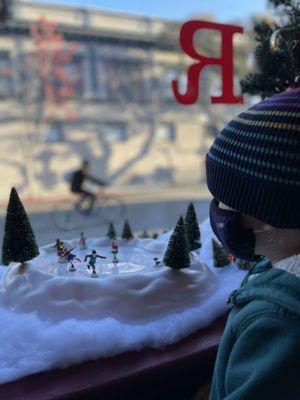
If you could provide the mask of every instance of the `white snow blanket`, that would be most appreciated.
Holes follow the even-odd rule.
[[[193,252],[191,256],[192,264],[190,268],[176,271],[164,266],[155,267],[153,257],[162,258],[170,236],[170,231],[156,239],[134,239],[127,243],[120,243],[117,266],[113,264],[110,243],[106,238],[88,240],[88,250],[74,249],[74,253],[81,260],[94,249],[108,259],[97,259],[97,278],[92,278],[84,262],[74,261],[76,271],[70,272],[66,264],[58,263],[53,245],[41,247],[41,254],[23,269],[16,265],[1,267],[0,314],[0,384],[37,372],[58,367],[64,367],[90,359],[112,356],[130,350],[140,350],[145,347],[163,348],[210,324],[227,310],[226,300],[231,291],[238,287],[245,274],[233,264],[220,269],[213,268],[212,263],[211,238],[213,236],[208,219],[200,226],[202,238],[202,247],[199,253]],[[75,240],[65,242],[70,249],[78,245]]]

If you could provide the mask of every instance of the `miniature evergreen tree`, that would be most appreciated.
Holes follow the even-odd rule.
[[[163,262],[165,265],[176,270],[189,267],[190,265],[189,248],[186,234],[185,230],[183,217],[181,216],[178,221],[174,230],[169,240],[167,249],[164,255]]]
[[[221,245],[218,244],[215,239],[212,238],[212,243],[213,257],[214,267],[219,268],[223,267],[229,264],[230,264],[230,262],[227,257],[226,253]]]
[[[140,238],[149,238],[149,236],[147,230],[145,229],[140,236]]]
[[[123,231],[122,235],[122,239],[126,240],[130,240],[134,237],[130,226],[128,220],[126,219],[124,223]]]
[[[7,209],[3,242],[2,251],[2,261],[4,265],[8,265],[11,262],[19,262],[23,264],[37,256],[39,252],[34,234],[27,215],[23,205],[19,198],[18,194],[15,188],[12,188]]]
[[[113,223],[111,222],[109,225],[108,231],[106,235],[109,238],[113,240],[114,239],[116,239],[116,233],[115,228]]]
[[[196,214],[193,203],[190,203],[187,209],[184,223],[189,247],[189,251],[197,250],[201,247],[200,238],[201,236]]]
[[[252,264],[251,263],[251,262],[245,260],[239,259],[238,259],[236,263],[239,269],[245,270],[249,270],[250,269]]]

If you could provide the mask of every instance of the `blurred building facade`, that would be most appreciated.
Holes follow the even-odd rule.
[[[193,61],[184,55],[179,46],[178,37],[182,21],[163,20],[113,12],[25,2],[15,2],[10,5],[8,16],[0,25],[0,163],[2,180],[0,190],[0,201],[5,201],[12,185],[18,188],[23,197],[60,197],[67,193],[65,174],[78,167],[82,158],[91,160],[93,173],[117,186],[138,185],[198,185],[205,180],[204,158],[206,152],[218,130],[224,122],[240,111],[240,107],[210,105],[209,98],[220,90],[219,70],[204,71],[200,84],[201,99],[194,106],[184,106],[176,103],[171,88],[171,80],[178,79],[182,93],[186,90],[186,69]],[[58,106],[51,118],[45,118],[38,86],[39,77],[29,76],[23,64],[27,54],[34,55],[36,51],[29,28],[42,17],[55,22],[57,31],[62,35],[67,45],[76,44],[72,56],[64,65],[65,73],[75,78],[72,98]],[[249,39],[237,34],[235,39],[237,63],[242,69],[244,57],[249,47]],[[220,37],[207,36],[204,41],[208,51],[216,51],[220,43]]]

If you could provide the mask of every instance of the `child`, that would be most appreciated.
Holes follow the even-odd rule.
[[[210,400],[251,400],[284,399],[293,400],[300,399],[300,385],[298,376],[300,368],[300,103],[300,87],[274,96],[255,105],[231,121],[218,135],[206,157],[207,185],[214,198],[210,206],[210,219],[213,230],[228,252],[241,259],[256,262],[241,286],[230,295],[228,301],[232,307],[219,348],[214,371]]]

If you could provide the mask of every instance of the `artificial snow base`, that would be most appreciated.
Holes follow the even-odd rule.
[[[134,239],[126,243],[120,243],[118,256],[120,263],[112,263],[110,243],[106,238],[87,240],[88,250],[73,250],[77,257],[82,260],[94,248],[108,259],[98,261],[95,279],[91,279],[93,273],[87,269],[85,263],[75,262],[76,271],[69,271],[67,265],[58,264],[54,248],[50,245],[42,247],[40,256],[24,267],[16,265],[7,268],[1,267],[3,274],[0,295],[0,342],[6,345],[0,346],[0,384],[35,372],[58,367],[63,367],[86,360],[112,356],[130,350],[140,350],[144,347],[162,348],[183,338],[200,328],[207,326],[227,310],[226,299],[231,291],[238,287],[245,274],[233,264],[221,269],[215,269],[212,265],[211,242],[212,233],[207,219],[201,226],[202,244],[200,254],[191,253],[191,268],[176,271],[164,266],[156,266],[152,258],[162,259],[170,234],[166,233],[155,240],[149,239]],[[66,245],[73,248],[76,241],[66,241]]]

